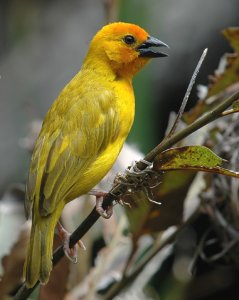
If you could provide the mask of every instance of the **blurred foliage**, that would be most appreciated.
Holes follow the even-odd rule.
[[[209,83],[207,97],[199,101],[191,111],[185,114],[184,118],[187,123],[192,123],[196,119],[203,113],[207,111],[215,105],[215,101],[222,100],[222,97],[216,98],[212,97],[223,91],[225,93],[221,96],[227,96],[232,93],[238,89],[239,60],[238,51],[239,53],[238,41],[239,37],[238,28],[236,27],[232,27],[226,29],[222,32],[229,42],[235,53],[225,54],[221,59],[218,68],[213,75],[209,76]]]

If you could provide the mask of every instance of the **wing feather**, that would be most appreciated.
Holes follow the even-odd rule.
[[[82,175],[97,158],[100,153],[105,150],[108,145],[116,139],[119,131],[119,120],[118,113],[112,109],[112,102],[115,98],[112,92],[103,93],[93,96],[92,93],[81,98],[79,94],[72,105],[72,98],[71,101],[71,107],[64,110],[58,98],[48,113],[37,141],[32,158],[27,185],[26,211],[29,215],[33,201],[37,203],[40,214],[45,216],[53,212],[60,201],[64,201],[72,188],[80,185],[80,179]],[[58,114],[62,111],[66,111],[66,114]],[[60,106],[58,110],[56,106]]]

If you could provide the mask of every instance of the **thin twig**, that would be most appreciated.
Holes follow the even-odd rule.
[[[211,227],[205,232],[198,246],[198,253],[202,259],[203,260],[208,263],[211,263],[218,260],[227,254],[227,253],[237,242],[236,240],[232,240],[227,242],[220,252],[216,253],[217,254],[210,255],[206,254],[205,249],[208,246],[212,246],[212,245],[217,243],[219,241],[216,239],[207,240],[208,237],[211,232],[212,232],[213,228]]]
[[[171,147],[178,142],[192,133],[216,119],[221,116],[222,112],[232,105],[233,102],[239,99],[239,91],[227,98],[224,102],[219,104],[213,109],[182,130],[178,132],[172,136],[168,139],[164,140],[157,146],[145,156],[144,160],[152,163],[156,156],[165,150]],[[91,212],[87,217],[72,234],[70,238],[70,247],[72,247],[84,236],[99,218],[99,216],[95,208]],[[116,200],[117,196],[121,194],[122,190],[126,188],[123,184],[119,184],[112,188],[105,198],[103,204],[104,209],[111,205],[114,200]],[[31,289],[27,289],[25,283],[19,289],[14,298],[16,300],[25,300],[39,284],[38,281],[35,286]],[[61,246],[55,250],[53,257],[53,265],[57,264],[58,262],[64,255],[63,247]],[[137,167],[141,170],[145,169],[146,165],[141,161],[137,163]]]
[[[221,117],[221,115],[226,109],[232,105],[232,103],[239,99],[239,91],[235,92],[235,93],[219,104],[217,105],[208,112],[203,115],[194,122],[185,128],[171,136],[170,139],[165,139],[157,146],[145,156],[144,160],[145,160],[149,162],[153,162],[153,161],[157,155],[168,149],[184,138],[206,125],[220,117]],[[142,170],[145,168],[145,164],[142,161],[138,162],[137,167]]]
[[[184,97],[180,107],[179,111],[172,127],[166,138],[170,138],[175,132],[177,128],[178,124],[182,118],[182,116],[184,112],[186,106],[192,89],[194,85],[195,81],[203,62],[207,54],[208,49],[206,47],[203,52],[194,71],[190,81]]]

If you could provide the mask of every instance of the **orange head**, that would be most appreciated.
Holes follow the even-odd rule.
[[[142,28],[134,24],[119,22],[104,26],[100,31],[99,30],[91,42],[87,57],[93,59],[94,57],[110,66],[110,67],[117,76],[132,78],[151,58],[167,56],[167,54],[155,50],[153,47],[161,47],[163,46],[168,47],[166,44],[157,39],[152,37]]]

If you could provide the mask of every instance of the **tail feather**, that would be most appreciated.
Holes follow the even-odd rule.
[[[33,218],[30,240],[28,251],[24,266],[24,276],[26,280],[26,285],[29,289],[34,286],[39,279],[42,284],[46,284],[49,279],[50,273],[52,269],[52,255],[53,247],[54,229],[56,225],[57,220],[51,216],[49,217],[41,217],[35,222]]]

